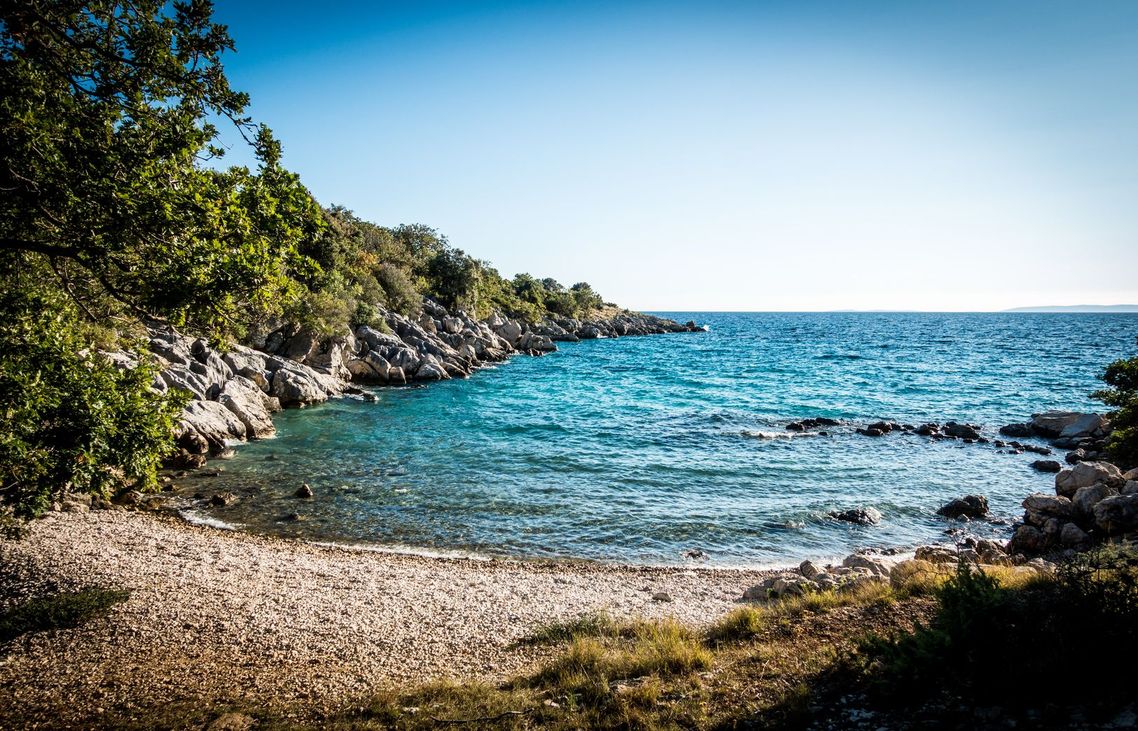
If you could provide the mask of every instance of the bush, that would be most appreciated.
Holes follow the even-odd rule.
[[[1133,697],[1128,674],[1108,671],[1138,651],[1138,554],[1132,549],[1112,548],[1080,555],[1052,578],[1002,586],[998,579],[963,564],[938,592],[940,606],[932,624],[896,638],[871,637],[863,643],[860,658],[871,685],[883,699],[918,704],[939,693],[962,697],[966,702],[1024,708],[1052,704],[1107,706]],[[1059,673],[1062,677],[1063,693],[1041,697],[1041,689],[1052,687]]]
[[[157,370],[143,357],[134,369],[121,369],[99,353],[89,349],[82,325],[68,304],[51,297],[18,292],[0,294],[0,405],[0,500],[12,506],[19,517],[31,517],[47,509],[52,499],[69,489],[104,495],[132,483],[143,489],[153,487],[161,460],[172,448],[171,431],[185,399],[177,393],[160,394],[150,389]]]
[[[1108,441],[1107,448],[1113,460],[1120,465],[1127,468],[1138,466],[1138,357],[1116,361],[1108,365],[1100,377],[1109,387],[1096,392],[1093,396],[1116,410],[1111,413],[1113,430]]]

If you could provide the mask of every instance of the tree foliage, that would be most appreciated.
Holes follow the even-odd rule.
[[[321,237],[322,212],[295,176],[280,165],[280,147],[266,127],[254,127],[244,113],[247,96],[230,88],[219,59],[233,45],[224,27],[211,22],[211,3],[201,1],[55,2],[31,0],[0,7],[0,188],[0,288],[3,444],[0,448],[0,495],[26,514],[42,509],[52,492],[67,487],[104,493],[124,483],[152,484],[180,400],[177,394],[162,396],[149,389],[154,373],[144,361],[134,370],[117,369],[91,348],[96,325],[121,332],[143,321],[162,321],[216,337],[239,335],[250,312],[278,311],[319,268],[300,252],[301,244]],[[212,119],[230,120],[252,145],[260,166],[255,172],[241,166],[223,170],[206,164],[221,156]]]
[[[143,358],[135,368],[118,368],[107,357],[89,347],[89,339],[77,324],[71,303],[48,294],[20,290],[4,292],[0,297],[4,317],[0,324],[0,460],[0,500],[13,506],[25,518],[41,511],[67,489],[107,495],[128,481],[144,488],[153,486],[160,459],[171,449],[170,431],[183,403],[178,395],[166,396],[149,388],[157,369]]]
[[[1108,365],[1100,377],[1107,384],[1107,388],[1097,391],[1093,396],[1115,410],[1111,413],[1112,431],[1107,447],[1112,457],[1116,462],[1125,467],[1138,466],[1138,356],[1127,359],[1120,359]]]

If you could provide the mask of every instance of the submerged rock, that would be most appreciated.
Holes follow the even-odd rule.
[[[828,514],[833,518],[840,521],[861,525],[873,525],[879,523],[883,517],[877,509],[870,507],[865,508],[856,508],[839,511],[832,511]]]

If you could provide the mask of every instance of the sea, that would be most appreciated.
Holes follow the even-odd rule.
[[[1025,495],[1053,490],[1053,477],[1030,467],[1038,455],[901,433],[875,438],[858,435],[855,428],[882,419],[913,424],[954,420],[977,425],[993,440],[999,426],[1048,410],[1103,410],[1091,396],[1106,363],[1135,354],[1138,314],[744,313],[662,312],[657,314],[706,326],[703,332],[560,343],[557,352],[541,357],[519,356],[465,378],[419,386],[374,389],[376,400],[341,399],[276,415],[277,438],[238,446],[236,456],[178,481],[186,518],[241,530],[318,542],[433,555],[596,561],[646,565],[773,566],[834,557],[862,548],[900,549],[976,536],[1007,538]],[[954,522],[935,515],[945,501],[967,494],[987,495],[995,521]],[[786,424],[806,417],[830,417],[843,423],[824,434],[788,432]],[[872,507],[882,514],[877,525],[856,525],[833,519],[832,511]],[[190,497],[232,490],[240,499],[230,506],[210,508]],[[293,495],[306,482],[316,495],[305,501]]]

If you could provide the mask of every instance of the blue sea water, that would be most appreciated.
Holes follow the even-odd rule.
[[[1012,520],[1024,495],[1051,489],[1052,479],[1029,468],[1036,455],[1000,453],[994,446],[933,441],[910,434],[867,439],[852,432],[854,426],[882,418],[914,423],[953,420],[982,424],[986,433],[1045,409],[1100,409],[1089,397],[1106,362],[1134,353],[1138,314],[659,313],[708,325],[707,332],[562,344],[558,352],[539,358],[520,356],[470,377],[421,387],[378,389],[376,403],[342,400],[277,415],[278,438],[240,447],[219,477],[189,477],[181,492],[232,490],[242,497],[235,505],[210,510],[210,517],[254,531],[321,541],[534,558],[576,558],[651,564],[684,564],[687,549],[701,549],[710,565],[767,565],[834,556],[858,547],[905,547],[944,539],[951,525],[934,513],[948,499],[968,493],[987,494],[996,515]],[[784,429],[789,420],[822,415],[850,422],[826,436],[794,435]],[[874,506],[884,517],[877,526],[855,526],[831,520],[828,510]],[[303,502],[292,495],[306,481],[317,498]],[[1008,527],[972,526],[997,535]],[[295,511],[303,521],[283,520]]]

